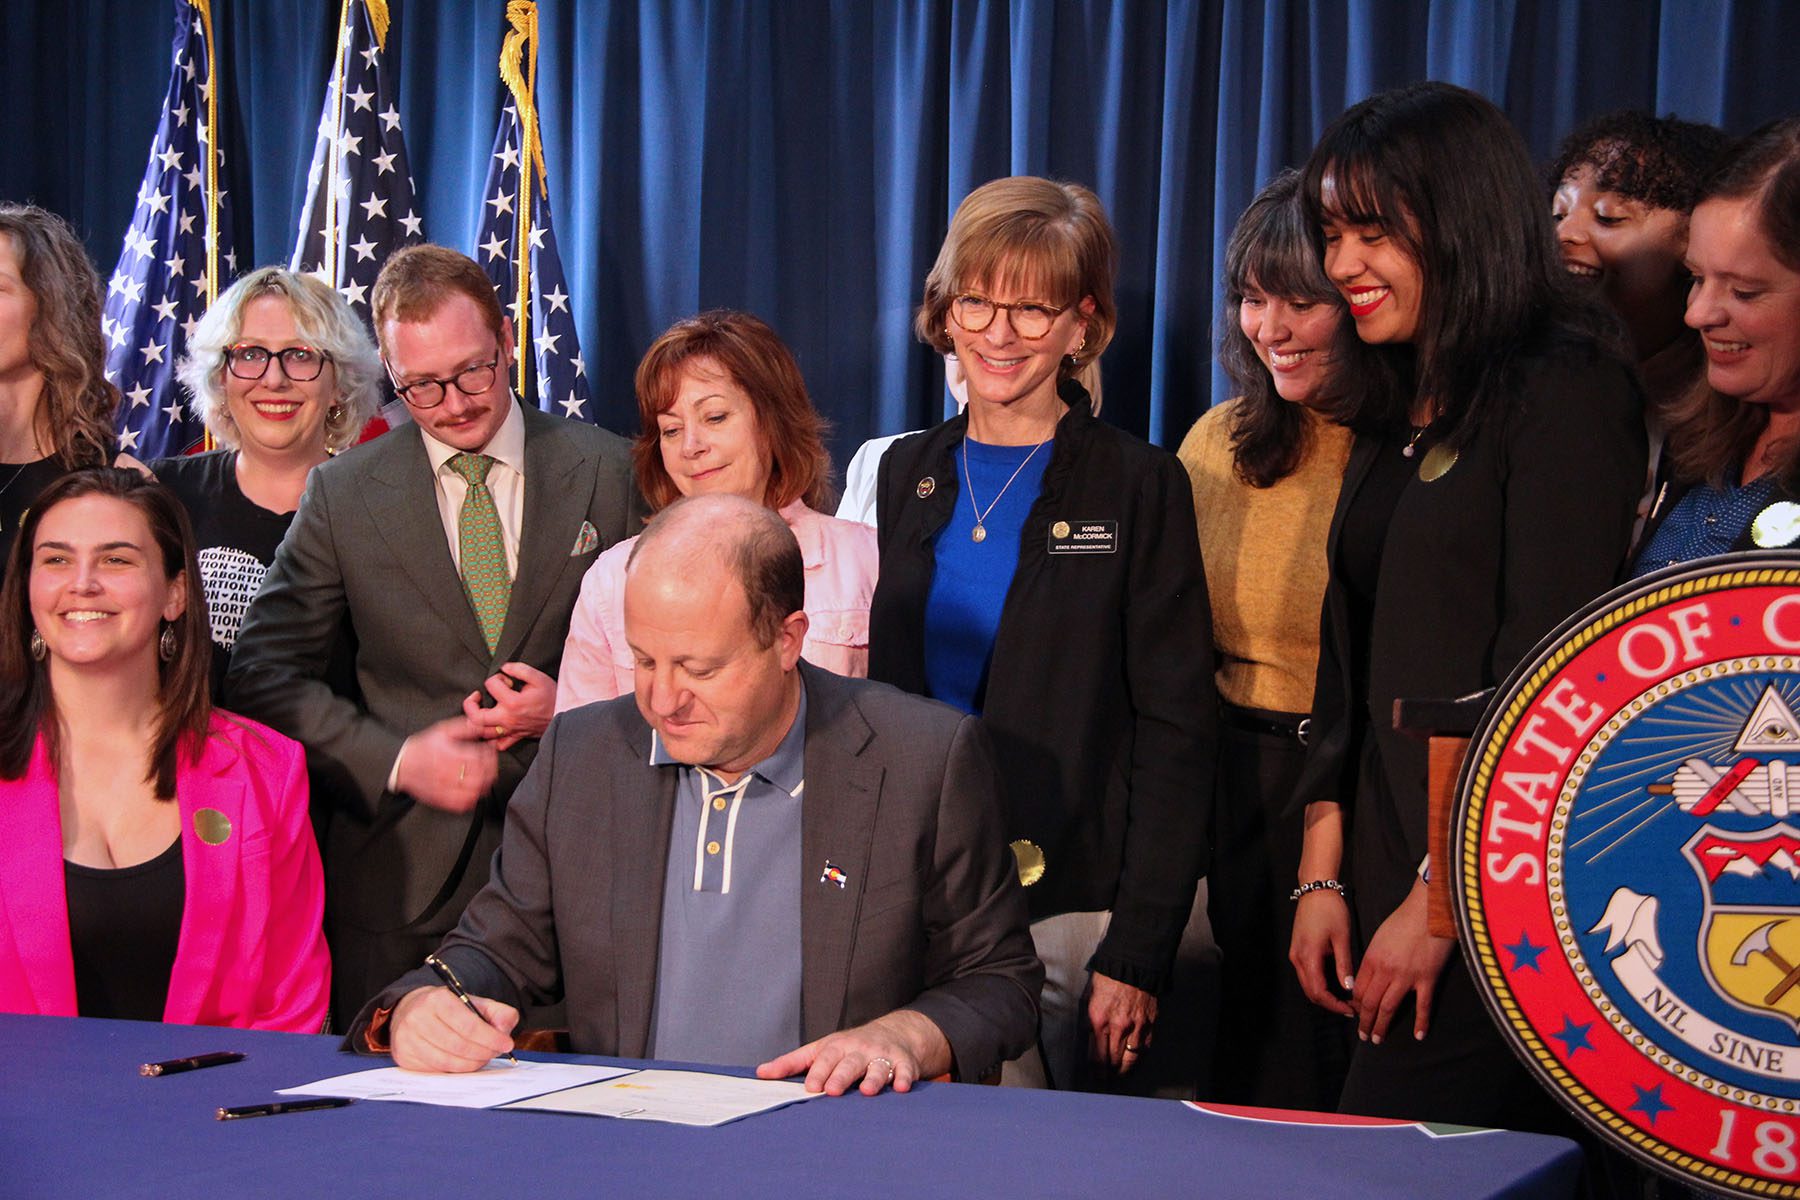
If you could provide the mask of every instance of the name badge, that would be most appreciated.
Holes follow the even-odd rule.
[[[1052,523],[1049,531],[1048,554],[1114,554],[1117,549],[1117,520],[1085,520],[1069,521],[1057,520]]]

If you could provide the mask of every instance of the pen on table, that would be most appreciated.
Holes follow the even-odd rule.
[[[476,1005],[452,969],[434,953],[427,956],[425,962],[459,1001],[473,1014],[485,1024],[491,1024]],[[519,1064],[514,1052],[508,1051],[507,1056],[515,1066]]]
[[[148,1077],[174,1074],[242,1061],[246,1056],[240,1052],[214,1052],[159,1062],[145,1063],[140,1066],[140,1075]]]
[[[320,1098],[295,1101],[279,1102],[239,1107],[219,1107],[216,1111],[216,1118],[221,1121],[345,1107],[355,1102],[348,1098]]]

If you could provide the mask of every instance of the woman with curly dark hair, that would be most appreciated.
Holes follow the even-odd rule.
[[[104,375],[105,350],[101,329],[102,293],[98,276],[77,236],[62,218],[34,206],[0,205],[0,574],[22,516],[43,488],[68,470],[111,463],[117,446],[112,422],[120,395]]]
[[[1287,808],[1303,759],[1318,656],[1319,614],[1327,577],[1326,538],[1351,444],[1351,432],[1331,419],[1364,354],[1339,295],[1323,271],[1298,196],[1299,172],[1287,170],[1256,195],[1239,220],[1225,253],[1226,300],[1219,353],[1234,390],[1192,426],[1178,453],[1190,477],[1211,609],[1221,716],[1220,764],[1207,904],[1215,939],[1222,952],[1219,1032],[1211,1075],[1217,1100],[1321,1111],[1335,1107],[1348,1052],[1346,1023],[1308,1002],[1286,960],[1293,908],[1288,898],[1300,861],[1301,821]]]

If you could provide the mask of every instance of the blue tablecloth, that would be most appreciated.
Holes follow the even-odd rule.
[[[1579,1151],[1561,1138],[1494,1132],[1439,1138],[1416,1126],[1344,1129],[1235,1119],[1174,1102],[943,1084],[924,1084],[910,1094],[817,1100],[710,1130],[558,1114],[464,1110],[365,1100],[343,1109],[231,1122],[216,1121],[215,1108],[271,1101],[275,1090],[386,1063],[339,1052],[332,1038],[123,1022],[0,1015],[0,1196],[10,1200],[49,1198],[420,1196],[431,1200],[618,1195],[641,1197],[951,1196],[1304,1198],[1429,1197],[1565,1197],[1573,1194]],[[156,1079],[138,1075],[143,1062],[232,1048],[248,1054],[240,1063]]]

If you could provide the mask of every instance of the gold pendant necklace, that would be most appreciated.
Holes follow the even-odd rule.
[[[1005,493],[1039,449],[1051,439],[1046,438],[1031,449],[984,512],[979,506],[973,494],[972,481],[967,452],[968,439],[966,435],[962,446],[965,489],[968,493],[975,520],[971,535],[972,541],[978,544],[984,542],[987,536],[984,523],[986,516],[991,515]]]

